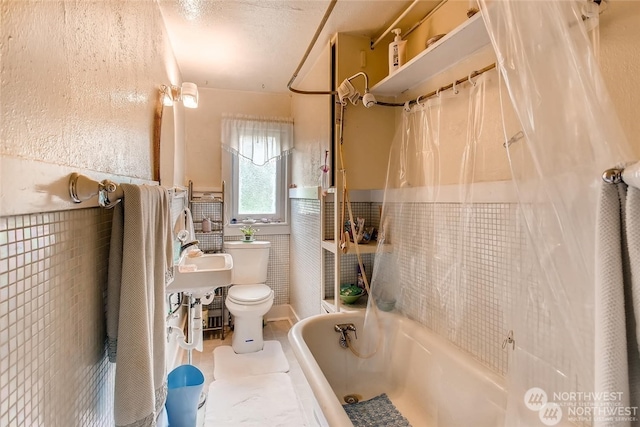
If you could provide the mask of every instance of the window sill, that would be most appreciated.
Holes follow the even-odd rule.
[[[255,236],[266,235],[277,235],[290,234],[290,225],[287,223],[259,223],[257,222],[252,226],[260,230]],[[227,224],[224,228],[225,236],[243,236],[243,234],[239,229],[247,224],[241,224]]]

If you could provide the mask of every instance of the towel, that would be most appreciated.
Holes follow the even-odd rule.
[[[595,354],[595,392],[622,393],[615,403],[622,407],[638,406],[640,393],[640,358],[636,325],[640,309],[640,189],[629,188],[624,184],[611,184],[603,183],[598,206],[596,244]],[[629,421],[612,421],[605,417],[597,417],[594,421],[594,426],[602,427],[629,426]]]
[[[124,196],[121,204],[116,205],[113,215],[107,291],[107,331],[109,343],[109,360],[116,362],[114,414],[116,426],[156,426],[156,417],[161,413],[165,402],[167,390],[165,366],[165,287],[171,279],[173,266],[172,255],[172,241],[168,193],[163,187],[122,184]]]
[[[195,232],[192,214],[189,208],[185,207],[181,213],[179,214],[174,227],[174,233],[175,237],[182,241],[187,242],[195,240]]]

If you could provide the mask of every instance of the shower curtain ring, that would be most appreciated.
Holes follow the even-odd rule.
[[[454,80],[453,85],[453,93],[457,95],[459,92],[456,87],[457,81]]]
[[[476,82],[472,81],[472,74],[475,72],[473,72],[469,74],[468,79],[469,83],[473,86],[475,87],[476,86]]]
[[[416,100],[416,104],[419,106],[422,106],[422,104],[420,104],[420,99],[422,98],[422,94],[421,96],[420,94]]]
[[[435,96],[438,97],[440,96],[440,92],[442,88],[438,88],[436,91]]]

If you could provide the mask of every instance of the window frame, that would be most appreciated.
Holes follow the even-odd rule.
[[[257,223],[263,218],[269,218],[271,224],[288,224],[288,195],[287,190],[289,185],[290,159],[289,153],[271,161],[276,163],[276,213],[272,215],[264,214],[246,215],[240,216],[239,209],[239,184],[240,156],[236,153],[232,153],[223,149],[226,153],[228,157],[229,170],[228,177],[231,184],[229,191],[229,219],[236,219],[239,224],[242,224],[242,220],[247,218],[256,220]],[[279,218],[281,222],[273,222]]]

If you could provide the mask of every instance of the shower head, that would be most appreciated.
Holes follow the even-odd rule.
[[[368,78],[364,72],[359,72],[343,81],[338,88],[338,96],[340,101],[343,105],[347,104],[346,99],[350,100],[353,105],[357,105],[360,98],[360,94],[349,81],[361,75],[365,78],[365,87],[364,96],[362,96],[363,104],[366,108],[369,108],[377,102],[373,94],[369,93]]]
[[[357,105],[360,97],[360,94],[354,87],[350,82],[349,79],[345,79],[338,88],[338,96],[339,100],[343,105],[347,105],[347,100],[351,101],[353,105]]]
[[[366,108],[370,108],[373,105],[377,103],[377,102],[373,94],[372,94],[367,90],[362,98],[363,104]]]

